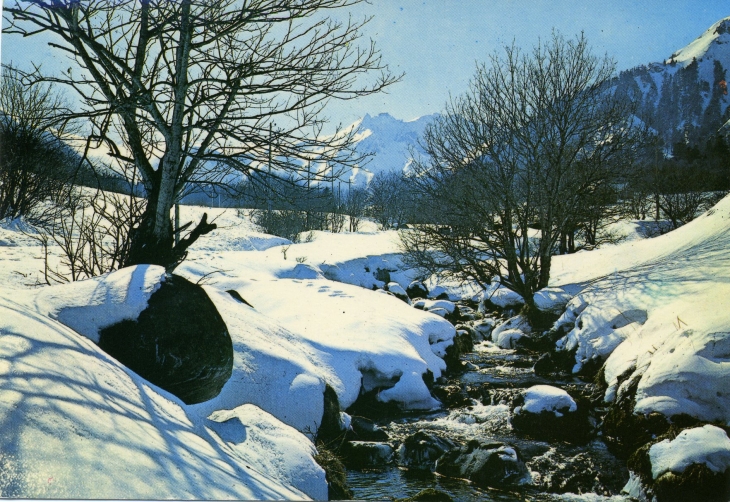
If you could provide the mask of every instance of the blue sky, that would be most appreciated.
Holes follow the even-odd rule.
[[[606,53],[616,59],[619,70],[664,59],[699,36],[717,20],[730,16],[730,2],[726,0],[614,0],[371,0],[337,16],[353,15],[355,19],[374,16],[363,32],[364,38],[373,38],[394,73],[405,72],[405,78],[386,93],[347,103],[331,102],[327,113],[333,121],[348,124],[368,113],[372,115],[385,112],[405,120],[440,111],[451,94],[458,95],[464,91],[478,61],[485,61],[488,55],[514,40],[520,47],[529,48],[541,37],[548,37],[554,27],[569,38],[583,30],[595,53]],[[2,62],[46,61],[46,67],[52,66],[51,51],[39,40],[21,40],[16,37],[4,37],[2,44]]]

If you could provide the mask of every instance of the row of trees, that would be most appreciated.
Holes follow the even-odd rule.
[[[329,11],[348,7],[362,0],[248,0],[153,2],[148,0],[104,2],[75,0],[17,2],[4,8],[7,35],[33,36],[42,33],[53,34],[52,46],[74,63],[70,69],[58,76],[27,75],[33,82],[54,82],[71,90],[80,104],[64,116],[68,119],[83,119],[88,147],[102,147],[143,184],[146,203],[140,223],[131,230],[129,252],[123,264],[154,263],[173,269],[193,242],[216,227],[204,218],[176,243],[171,218],[171,208],[191,185],[225,186],[233,171],[247,175],[269,169],[285,178],[302,172],[303,162],[351,166],[363,161],[352,149],[355,131],[336,130],[334,134],[323,135],[325,122],[321,111],[330,99],[345,100],[377,93],[399,79],[388,71],[373,43],[360,45],[360,29],[369,20],[338,22],[327,16]]]
[[[575,234],[581,226],[586,240],[594,242],[615,186],[628,180],[633,165],[640,158],[647,134],[634,118],[632,103],[610,88],[615,66],[611,59],[593,56],[583,35],[569,41],[556,34],[527,53],[514,46],[492,56],[488,64],[479,65],[467,93],[451,100],[439,118],[427,129],[421,146],[428,156],[415,160],[413,181],[424,202],[434,211],[436,224],[420,226],[419,231],[404,234],[404,244],[412,263],[434,273],[472,280],[486,286],[496,277],[505,286],[521,294],[530,308],[534,292],[548,285],[553,253],[573,247]]]
[[[51,3],[32,1],[5,8],[9,34],[33,35],[47,31],[57,36],[52,45],[76,64],[63,75],[50,77],[34,72],[22,75],[23,86],[52,101],[46,82],[71,88],[79,104],[73,110],[56,104],[53,120],[31,127],[48,149],[71,123],[83,124],[84,151],[76,164],[91,165],[85,157],[90,148],[104,148],[119,178],[129,185],[128,194],[109,203],[98,193],[80,209],[115,226],[105,214],[128,210],[127,225],[105,239],[117,242],[110,267],[152,262],[174,269],[194,241],[216,227],[205,216],[196,224],[184,224],[186,235],[176,240],[170,209],[192,189],[244,194],[262,226],[283,226],[289,238],[297,229],[341,229],[347,214],[353,231],[361,214],[372,216],[384,229],[414,224],[415,231],[404,233],[404,245],[413,264],[429,271],[487,284],[494,278],[523,296],[530,307],[533,293],[549,283],[552,255],[598,244],[619,198],[635,201],[639,208],[653,192],[656,208],[678,224],[687,219],[670,204],[676,191],[658,184],[670,180],[680,161],[692,165],[691,158],[658,161],[647,130],[635,117],[635,105],[614,86],[614,62],[593,55],[583,35],[568,40],[557,34],[526,53],[513,45],[479,66],[466,94],[452,99],[422,138],[423,157],[417,156],[408,176],[397,174],[375,176],[367,193],[354,189],[336,193],[331,184],[342,172],[320,166],[339,166],[343,171],[364,161],[354,150],[355,131],[340,130],[325,136],[321,111],[329,99],[348,99],[379,92],[397,80],[382,63],[374,46],[358,47],[362,22],[339,23],[322,14],[357,3],[361,0],[249,0],[157,2],[90,2],[59,0]],[[653,156],[654,176],[637,175],[636,165],[650,165]],[[8,126],[15,126],[17,113],[4,106]],[[26,174],[43,170],[43,162],[30,161]],[[69,186],[58,168],[48,179]],[[1,186],[16,194],[18,185],[9,179]],[[19,203],[8,196],[10,211],[18,211]],[[60,229],[60,235],[80,235],[84,232]],[[16,158],[33,147],[18,143],[21,152]],[[71,205],[70,215],[79,215],[79,207]],[[245,187],[231,184],[243,176]]]

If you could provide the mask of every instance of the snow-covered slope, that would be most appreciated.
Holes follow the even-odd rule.
[[[558,344],[567,349],[576,349],[576,370],[592,358],[606,358],[605,377],[608,387],[606,398],[610,402],[627,389],[631,381],[638,379],[635,411],[643,413],[657,411],[669,416],[685,413],[706,421],[730,421],[730,394],[726,390],[730,372],[730,311],[727,307],[730,288],[730,195],[708,212],[687,225],[661,237],[631,242],[595,251],[555,257],[551,285],[583,290],[568,303],[568,310],[558,323],[574,323],[575,327]]]
[[[0,300],[0,495],[12,498],[141,499],[258,499],[307,498],[287,477],[283,469],[266,469],[269,456],[280,455],[282,465],[311,475],[300,487],[313,497],[327,496],[324,473],[313,461],[314,448],[305,436],[253,407],[239,409],[249,433],[234,441],[212,432],[212,426],[188,413],[184,404],[175,397],[148,383],[97,348],[95,344],[60,323],[8,297],[30,298],[32,294],[4,290]],[[289,442],[262,442],[256,438],[272,428],[279,429]],[[117,281],[120,291],[126,287]]]
[[[343,409],[354,402],[361,390],[380,389],[379,398],[408,408],[429,409],[440,405],[430,394],[422,376],[429,372],[438,377],[445,366],[441,358],[455,335],[454,326],[438,316],[412,308],[391,296],[324,278],[335,267],[353,282],[377,282],[368,266],[392,267],[397,245],[395,233],[334,236],[315,232],[315,241],[296,245],[277,237],[264,235],[234,211],[184,207],[182,219],[197,219],[207,210],[221,227],[191,248],[189,258],[176,272],[201,282],[228,326],[234,348],[233,375],[216,398],[193,406],[150,384],[101,351],[94,343],[100,328],[123,319],[136,318],[164,278],[163,268],[140,266],[86,281],[50,287],[29,288],[43,262],[36,243],[9,224],[0,230],[0,384],[0,496],[40,498],[235,499],[325,499],[328,493],[323,470],[313,461],[314,447],[306,434],[315,432],[323,417],[325,385],[335,389]],[[228,291],[234,289],[255,308],[238,301]],[[323,263],[329,255],[331,268]]]

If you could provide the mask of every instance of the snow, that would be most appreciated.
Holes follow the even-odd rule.
[[[656,479],[666,472],[683,473],[691,464],[704,464],[712,471],[716,473],[724,473],[730,466],[730,440],[724,430],[712,425],[707,425],[697,428],[687,429],[678,434],[674,440],[665,440],[652,445],[649,450],[649,456],[652,468],[652,478]]]
[[[182,221],[198,220],[205,210],[221,227],[195,244],[177,273],[202,284],[229,328],[234,347],[234,372],[216,399],[190,406],[148,383],[100,351],[93,343],[104,326],[137,316],[165,276],[160,267],[137,267],[79,283],[32,289],[42,267],[40,246],[14,224],[0,225],[0,279],[5,287],[0,293],[0,420],[9,427],[0,428],[0,439],[7,444],[0,459],[0,492],[24,497],[173,498],[320,498],[326,489],[322,473],[313,462],[311,436],[322,419],[324,386],[333,387],[344,411],[362,391],[378,389],[381,401],[394,401],[407,410],[437,407],[422,378],[429,371],[438,377],[445,367],[442,359],[456,332],[451,324],[432,312],[449,313],[455,299],[485,297],[504,306],[519,304],[520,298],[495,282],[482,294],[473,285],[439,284],[404,266],[397,232],[311,233],[312,239],[297,244],[263,233],[234,210],[182,207]],[[724,390],[730,375],[730,313],[725,305],[730,292],[730,198],[726,198],[705,215],[669,234],[652,239],[629,238],[623,243],[592,251],[554,257],[550,287],[535,296],[541,308],[554,311],[567,308],[556,324],[570,327],[559,347],[576,352],[575,372],[593,358],[605,359],[606,401],[613,401],[636,381],[636,413],[688,414],[702,420],[730,423],[730,394]],[[416,309],[392,296],[371,291],[372,287],[404,288],[416,279],[428,284],[431,297],[446,293],[450,300],[423,300],[431,312]],[[570,409],[575,403],[544,389],[526,399],[524,411]],[[520,316],[492,329],[491,338],[499,345],[512,345],[516,336],[530,331]],[[253,307],[236,300],[228,291],[233,289]],[[497,350],[486,341],[479,350]]]
[[[177,398],[150,384],[105,354],[90,341],[58,322],[8,298],[6,293],[0,300],[0,422],[4,425],[0,429],[0,493],[9,498],[144,499],[301,499],[307,496],[278,477],[276,472],[262,470],[267,453],[261,449],[244,447],[236,453],[216,439],[202,423],[191,419],[182,403]],[[294,469],[311,469],[312,460],[301,456],[312,449],[304,437],[297,443],[293,443],[284,461]],[[322,493],[322,485],[315,480],[306,488],[318,488],[309,492],[312,496]]]
[[[158,289],[165,276],[165,268],[158,266],[141,266],[125,269],[88,281],[80,281],[40,290],[34,299],[37,311],[57,320],[98,344],[101,329],[126,320],[135,320],[146,307],[150,296]]]
[[[524,405],[515,409],[515,415],[524,412],[536,414],[544,412],[552,412],[558,417],[562,416],[562,410],[566,410],[574,413],[577,409],[577,405],[570,395],[564,390],[548,385],[537,385],[529,388],[524,391]]]
[[[235,352],[232,376],[215,399],[189,406],[123,367],[96,346],[101,328],[138,316],[166,276],[161,267],[138,266],[80,282],[32,289],[32,271],[42,268],[38,243],[11,225],[0,226],[4,254],[0,258],[0,276],[6,286],[0,293],[0,380],[0,410],[2,450],[0,492],[8,496],[69,498],[282,499],[326,498],[327,489],[323,471],[314,463],[311,439],[323,417],[325,385],[333,387],[344,410],[364,391],[379,389],[378,399],[395,402],[406,409],[434,409],[441,404],[432,398],[422,377],[429,371],[438,377],[446,367],[442,359],[456,332],[452,325],[438,316],[411,307],[397,298],[369,290],[373,285],[386,283],[374,277],[386,269],[396,284],[405,286],[418,277],[414,271],[405,270],[400,260],[399,240],[395,232],[344,234],[313,233],[314,240],[297,244],[262,233],[234,210],[182,206],[182,221],[198,220],[204,211],[221,226],[192,247],[187,261],[174,272],[201,283],[229,328]],[[235,299],[228,291],[236,290],[252,307]],[[52,259],[58,259],[58,249],[51,247]]]
[[[608,385],[605,400],[611,402],[624,393],[632,380],[638,380],[635,413],[659,412],[670,417],[684,412],[701,420],[730,422],[730,395],[724,391],[730,374],[730,311],[725,307],[730,290],[730,257],[726,251],[730,246],[730,199],[726,197],[708,212],[686,225],[665,235],[651,239],[631,241],[597,250],[554,258],[551,287],[567,287],[577,292],[557,324],[575,323],[575,327],[558,343],[561,348],[577,351],[574,371],[579,371],[584,363],[594,358],[605,359],[604,377]],[[628,379],[618,380],[621,375],[628,375]]]

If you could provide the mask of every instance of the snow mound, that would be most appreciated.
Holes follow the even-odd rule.
[[[561,411],[567,409],[568,413],[577,411],[577,404],[567,392],[561,389],[547,385],[537,385],[531,387],[524,391],[524,405],[515,409],[515,414],[519,414],[523,412],[537,414],[544,412],[552,412],[555,416],[559,417],[563,415]]]
[[[185,405],[173,396],[151,385],[102,352],[95,344],[58,322],[4,297],[0,297],[0,421],[3,425],[0,429],[0,493],[9,498],[96,499],[306,499],[304,493],[287,484],[287,479],[278,478],[281,471],[261,471],[256,468],[267,464],[267,452],[244,443],[235,452],[187,414]],[[291,455],[287,457],[291,469],[308,466],[313,460]],[[309,452],[312,446],[305,438],[286,446],[294,451]],[[324,488],[315,478],[310,494],[319,495]],[[283,424],[270,417],[271,427],[284,428]]]
[[[220,410],[210,415],[208,425],[243,461],[254,452],[262,460],[257,467],[264,472],[272,474],[317,500],[327,500],[328,493],[324,470],[312,459],[316,452],[315,448],[302,433],[289,426],[285,426],[271,415],[250,404],[245,404],[233,410]]]
[[[725,307],[730,293],[730,197],[725,197],[712,209],[688,224],[663,236],[569,256],[556,256],[551,287],[569,285],[582,291],[569,302],[567,310],[557,323],[573,328],[559,343],[560,348],[577,351],[574,371],[579,371],[584,363],[592,359],[605,359],[604,376],[608,385],[605,401],[613,401],[627,390],[630,382],[637,382],[635,413],[659,412],[670,417],[684,412],[703,421],[730,421],[730,393],[725,391],[730,372],[730,311]]]
[[[692,464],[705,464],[712,472],[723,473],[730,467],[730,440],[724,430],[712,425],[706,425],[702,427],[684,430],[673,440],[665,440],[651,446],[649,450],[649,456],[651,463],[653,480],[667,472],[682,473]]]
[[[124,320],[136,320],[141,312],[146,308],[150,297],[159,287],[165,276],[165,269],[159,266],[141,265],[120,270],[91,280],[79,281],[40,290],[35,301],[37,310],[73,329],[96,343],[99,342],[100,330]]]

